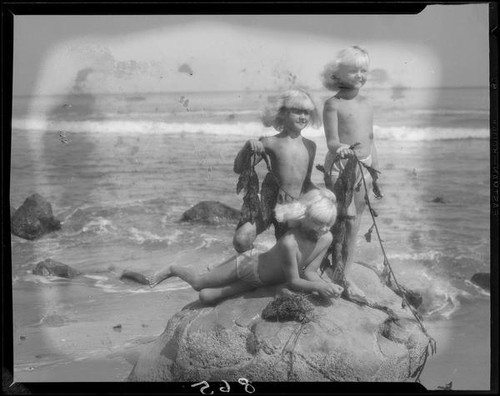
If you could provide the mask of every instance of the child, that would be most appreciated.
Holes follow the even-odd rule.
[[[336,95],[328,99],[325,103],[323,116],[324,128],[328,149],[325,161],[325,185],[333,191],[340,173],[344,169],[347,159],[355,155],[360,161],[378,170],[378,160],[376,148],[374,144],[372,107],[366,98],[359,94],[361,87],[366,83],[369,66],[369,56],[365,50],[357,46],[354,46],[340,51],[335,62],[327,65],[323,73],[323,84],[327,89],[338,91]],[[366,205],[364,188],[354,189],[353,199],[347,211],[346,234],[343,251],[345,252],[345,274],[347,275],[353,261],[357,235],[359,228],[362,214]],[[373,192],[377,198],[382,198],[383,195],[376,181],[371,178],[369,172],[363,168],[364,178],[368,187],[372,186]],[[364,294],[351,282],[346,282],[346,293],[351,297],[365,299]],[[362,176],[357,165],[356,170],[356,186],[362,183]],[[360,143],[353,149],[349,148],[356,143]]]
[[[255,160],[254,165],[262,160],[263,156],[269,157],[271,170],[262,184],[261,197],[271,197],[270,210],[278,203],[289,202],[297,198],[303,193],[315,187],[311,181],[311,174],[316,151],[316,144],[312,141],[303,137],[300,132],[310,124],[319,126],[322,122],[314,102],[304,90],[295,89],[284,92],[274,103],[267,107],[262,118],[263,124],[268,127],[274,127],[279,133],[272,136],[248,140],[236,156],[234,163],[234,171],[239,174],[251,166],[251,161]],[[274,224],[276,240],[280,238],[286,231],[286,226],[276,222],[271,213],[270,218],[265,218],[260,211],[256,221],[252,222],[248,219],[242,219],[238,225],[233,240],[233,244],[237,252],[241,253],[252,248],[256,236]]]
[[[190,284],[195,290],[200,291],[199,298],[203,303],[212,303],[239,293],[254,289],[260,286],[285,283],[287,287],[295,291],[316,292],[327,298],[337,297],[343,290],[340,286],[321,278],[317,271],[332,241],[332,235],[329,230],[336,220],[336,202],[335,195],[327,189],[313,189],[294,202],[277,205],[275,211],[277,221],[289,223],[290,228],[268,252],[260,252],[255,249],[233,257],[204,274],[196,274],[192,269],[178,265],[170,265],[150,278],[151,288],[171,276],[177,276]]]

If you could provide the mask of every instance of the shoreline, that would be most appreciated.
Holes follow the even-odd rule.
[[[96,310],[93,321],[71,321],[46,325],[20,325],[14,332],[17,363],[14,368],[15,383],[27,384],[41,382],[69,383],[76,382],[126,382],[139,355],[145,346],[156,339],[164,330],[169,319],[186,305],[197,299],[197,293],[188,288],[162,293],[145,293],[133,294],[124,299],[119,296],[109,298],[102,294],[102,302],[108,304]],[[470,313],[478,311],[477,304],[482,304],[481,311],[483,316],[489,316],[489,302],[485,305],[483,301],[468,307],[467,311],[450,320],[444,320],[424,322],[429,333],[438,343],[437,354],[429,357],[421,377],[421,384],[428,390],[435,390],[451,382],[453,386],[452,390],[489,390],[489,355],[483,352],[480,358],[470,352],[476,349],[489,350],[489,327],[476,327],[476,321],[470,317]],[[68,354],[59,353],[64,345]],[[121,324],[120,329],[114,328],[117,324]],[[82,317],[89,313],[82,312]],[[461,347],[455,348],[458,343]]]

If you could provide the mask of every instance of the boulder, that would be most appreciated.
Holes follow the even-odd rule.
[[[217,201],[202,201],[186,211],[182,216],[181,221],[198,222],[208,224],[218,224],[229,221],[234,222],[238,221],[240,217],[240,211]]]
[[[80,272],[67,265],[63,263],[58,262],[51,259],[47,259],[43,261],[38,263],[33,270],[32,273],[36,275],[47,276],[56,276],[66,278],[73,278],[81,274]]]
[[[221,302],[215,306],[207,306],[198,301],[188,305],[170,319],[164,332],[143,350],[129,377],[129,381],[171,381],[178,382],[221,381],[235,381],[243,377],[255,382],[308,381],[359,381],[394,382],[413,381],[412,374],[424,362],[429,340],[424,334],[408,308],[403,310],[400,297],[380,282],[379,278],[373,271],[358,265],[353,265],[353,277],[358,285],[376,305],[387,307],[397,316],[388,315],[387,310],[377,309],[342,299],[326,300],[314,295],[300,295],[306,302],[302,311],[294,305],[292,316],[273,318],[273,314],[280,311],[272,304],[283,296],[275,297],[276,287],[261,288]]]
[[[32,240],[39,238],[43,235],[62,228],[61,227],[60,221],[53,216],[51,204],[38,194],[33,194],[25,200],[22,206],[17,209],[11,219],[11,232],[15,235],[25,239]]]
[[[471,278],[471,282],[480,287],[484,289],[489,291],[490,289],[490,273],[475,273]]]

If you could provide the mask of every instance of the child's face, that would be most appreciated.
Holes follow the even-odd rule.
[[[337,78],[340,80],[341,84],[340,83],[341,88],[360,89],[365,83],[367,79],[368,69],[362,66],[358,66],[354,64],[344,64],[339,67],[337,74]]]
[[[330,227],[327,224],[323,223],[311,218],[306,218],[304,219],[303,219],[301,224],[303,228],[304,229],[311,232],[315,234],[317,238],[318,238],[330,231]]]
[[[304,109],[294,108],[284,110],[286,111],[285,122],[284,121],[285,128],[293,130],[299,132],[306,128],[310,121],[311,116],[310,111]]]

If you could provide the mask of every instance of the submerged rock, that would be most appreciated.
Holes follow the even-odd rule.
[[[482,287],[484,289],[489,291],[490,289],[490,273],[476,273],[471,277],[471,282],[478,286]]]
[[[53,216],[51,204],[38,194],[33,194],[25,200],[22,206],[17,209],[11,219],[11,232],[15,235],[25,239],[32,240],[39,238],[43,235],[60,229],[61,227],[60,221]]]
[[[431,201],[434,203],[447,203],[444,198],[440,197],[436,197]]]
[[[128,280],[136,282],[141,284],[148,285],[149,285],[149,281],[146,276],[140,273],[126,270],[127,271],[124,271],[120,277],[120,280]]]
[[[407,288],[403,286],[400,286],[401,290],[393,289],[395,293],[401,297],[404,295],[409,304],[410,304],[416,309],[417,309],[421,306],[423,302],[423,298],[421,294],[416,291]]]
[[[39,262],[33,270],[33,274],[37,275],[46,276],[56,276],[66,278],[73,278],[81,274],[81,273],[69,266],[63,263],[55,261],[51,259],[46,259],[45,261]]]
[[[198,302],[190,304],[170,319],[165,330],[158,339],[143,350],[129,377],[130,381],[235,381],[243,376],[251,381],[409,381],[416,368],[423,363],[428,341],[409,310],[401,308],[401,298],[381,283],[374,271],[353,264],[353,278],[370,299],[390,308],[399,318],[390,317],[385,312],[341,299],[326,300],[314,295],[299,295],[307,302],[291,310],[300,314],[286,319],[276,317],[280,309],[275,298],[276,287],[263,288],[223,301],[215,306],[205,306]]]
[[[240,211],[217,201],[202,201],[191,208],[184,213],[180,221],[186,221],[213,224],[218,224],[225,221],[238,221],[240,217]]]

